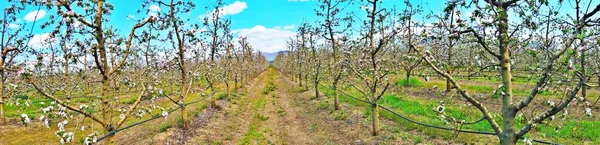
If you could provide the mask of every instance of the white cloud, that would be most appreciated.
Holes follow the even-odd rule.
[[[247,8],[247,6],[246,2],[235,1],[235,2],[229,5],[223,6],[225,7],[220,8],[221,13],[224,15],[234,15],[240,13],[245,9]]]
[[[42,18],[45,17],[46,13],[46,11],[44,10],[38,10],[40,11],[35,10],[37,11],[32,11],[25,15],[25,16],[26,17],[22,18],[28,22],[31,22]]]
[[[53,41],[54,39],[50,37],[50,33],[45,33],[41,34],[35,34],[31,39],[27,45],[28,46],[34,48],[41,48],[48,47],[51,45],[47,42]]]
[[[295,25],[286,25],[288,26],[284,26],[283,29],[289,30],[295,28]]]
[[[248,36],[248,40],[251,45],[259,50],[259,51],[273,53],[271,52],[276,52],[286,50],[286,40],[291,37],[294,37],[296,33],[287,29],[282,29],[281,27],[267,28],[261,25],[257,25],[252,28],[248,29],[242,29],[232,31],[237,32],[238,36],[242,37],[243,36]]]
[[[155,12],[159,12],[161,9],[158,5],[152,4],[149,8],[149,10]]]
[[[135,18],[135,16],[130,14],[127,16],[127,19],[132,20],[136,19]]]
[[[224,6],[220,8],[219,7],[220,12],[220,16],[231,15],[239,14],[240,13],[245,9],[247,8],[247,6],[246,2],[235,1],[235,2],[229,5]],[[212,14],[216,11],[214,10],[209,13],[206,13],[199,16],[199,19],[201,19],[212,16]]]

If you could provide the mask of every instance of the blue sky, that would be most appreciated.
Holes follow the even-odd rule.
[[[273,52],[285,50],[285,40],[294,35],[298,25],[304,21],[313,22],[319,20],[314,11],[317,6],[317,0],[224,0],[224,5],[223,9],[227,14],[224,16],[232,19],[232,23],[231,27],[238,36],[249,36],[250,43],[257,49],[264,52]],[[151,13],[167,12],[167,7],[158,7],[147,6],[143,9],[141,0],[108,0],[107,2],[113,4],[115,8],[109,18],[110,22],[104,26],[110,25],[126,33],[135,24],[135,20],[143,19],[149,15],[146,11],[149,8]],[[41,39],[46,38],[50,28],[42,29],[39,27],[41,23],[47,21],[50,14],[56,13],[55,10],[46,9],[42,7],[40,11],[36,11],[37,7],[28,6],[26,10],[17,15],[21,23],[11,24],[11,27],[23,27],[30,28],[36,14],[38,15],[37,21],[34,28],[33,34],[36,34],[30,45],[37,47],[43,47]],[[196,19],[213,9],[208,10],[204,7],[214,5],[214,1],[206,0],[195,1],[196,9],[188,14],[181,14],[180,17]],[[384,7],[403,7],[403,0],[384,0]],[[366,13],[358,6],[351,6],[345,11],[363,15]],[[443,8],[443,2],[431,0],[435,3],[427,7],[433,7],[439,10]],[[4,8],[10,4],[6,1],[1,1],[0,3]],[[416,3],[429,3],[416,0],[412,0]],[[142,12],[137,13],[138,9]],[[199,25],[202,22],[198,21]]]
[[[264,52],[273,52],[285,50],[285,41],[294,35],[298,25],[304,21],[313,22],[321,19],[315,15],[314,10],[317,6],[316,0],[224,0],[224,7],[221,7],[226,14],[225,17],[231,18],[232,22],[231,27],[237,36],[249,36],[250,43],[257,49]],[[124,32],[128,32],[135,23],[133,19],[137,20],[145,18],[150,14],[146,13],[149,8],[151,13],[167,12],[167,7],[151,7],[142,8],[142,0],[107,0],[116,7],[110,17],[110,22],[104,26],[110,25]],[[33,32],[35,35],[30,45],[41,47],[43,46],[39,40],[46,37],[50,29],[42,29],[38,26],[43,22],[47,21],[50,14],[56,11],[43,8],[38,13],[38,21]],[[432,12],[439,14],[445,5],[445,0],[411,0],[412,5],[422,5],[424,14]],[[33,18],[38,7],[29,7],[17,16],[22,23],[15,24],[11,24],[11,27],[31,27]],[[187,18],[196,19],[213,9],[208,10],[204,7],[211,4],[213,0],[196,0],[196,9],[188,14],[181,14],[180,17]],[[404,9],[404,0],[383,0],[383,6],[388,8],[395,7],[399,9]],[[364,16],[365,12],[361,9],[360,4],[351,6],[344,12],[355,13],[360,16]],[[7,1],[0,1],[0,7],[6,7],[9,5]],[[414,18],[418,21],[430,21],[421,16]],[[143,11],[137,14],[138,9]],[[201,21],[196,22],[201,24]]]

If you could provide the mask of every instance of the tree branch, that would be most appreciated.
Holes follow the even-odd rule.
[[[58,98],[52,95],[45,92],[30,78],[26,78],[26,79],[38,92],[39,93],[46,97],[51,99],[57,103],[68,108],[68,109],[81,114],[92,119],[97,122],[103,126],[104,126],[108,125],[100,119],[92,115],[92,114],[68,105],[64,102]]]
[[[518,136],[521,136],[529,132],[533,125],[533,124],[537,124],[562,110],[574,99],[581,88],[581,87],[585,85],[585,81],[584,79],[580,77],[580,80],[576,87],[575,87],[567,98],[563,99],[563,100],[558,106],[554,107],[551,108],[553,109],[548,110],[536,117],[529,121],[529,123],[515,134]]]
[[[132,40],[135,34],[135,30],[145,25],[150,22],[152,22],[156,19],[153,17],[149,17],[142,21],[142,22],[135,25],[133,27],[130,33],[128,40],[126,44],[126,48],[125,53],[122,60],[112,69],[108,73],[108,75],[110,75],[123,66],[123,65],[126,61],[128,57],[130,52],[129,51],[131,46]]]
[[[487,120],[496,133],[499,134],[502,132],[499,126],[496,122],[491,116],[491,115],[485,106],[484,106],[479,102],[469,95],[466,91],[462,89],[460,85],[454,80],[452,76],[446,73],[438,68],[423,54],[411,44],[409,44],[411,48],[412,46],[417,52],[417,53],[421,54],[426,63],[431,67],[433,68],[435,72],[449,80],[461,95],[465,99],[479,110]]]

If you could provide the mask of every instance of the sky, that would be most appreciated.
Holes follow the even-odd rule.
[[[225,13],[225,17],[229,18],[233,21],[231,27],[236,36],[248,36],[249,43],[256,49],[263,52],[275,52],[285,50],[286,45],[286,40],[296,34],[297,27],[303,22],[314,22],[322,19],[316,15],[314,10],[318,8],[316,0],[224,0],[224,5],[222,9]],[[167,12],[168,7],[161,7],[153,5],[142,7],[142,0],[107,0],[108,3],[113,4],[115,8],[109,17],[110,21],[105,26],[110,25],[127,33],[136,22],[135,21],[160,12]],[[30,28],[34,21],[37,20],[33,32],[34,36],[29,44],[31,47],[44,47],[43,39],[47,38],[51,28],[41,29],[39,26],[46,21],[51,13],[56,13],[56,10],[41,8],[38,12],[36,7],[29,6],[18,15],[18,23],[9,24],[10,28],[26,27]],[[207,10],[206,6],[213,6],[215,2],[208,0],[198,0],[194,1],[197,6],[191,13],[179,15],[181,17],[195,19],[199,18],[214,9]],[[404,6],[403,0],[384,0],[384,7]],[[366,13],[358,6],[351,6],[346,9],[346,12],[356,13],[364,15]],[[440,10],[443,8],[443,3],[437,1],[431,0],[429,7],[435,7]],[[10,4],[6,1],[0,1],[0,7],[6,7]],[[416,3],[430,3],[426,1],[412,0]],[[196,23],[201,24],[201,19]],[[140,13],[136,12],[141,9]]]
[[[297,27],[303,22],[314,22],[322,19],[315,14],[314,10],[318,7],[316,0],[224,0],[224,6],[221,7],[226,17],[231,19],[232,23],[231,27],[236,36],[248,36],[249,43],[256,49],[263,52],[275,52],[285,50],[286,45],[286,40],[296,34]],[[110,25],[120,30],[124,33],[128,32],[136,21],[157,13],[163,13],[167,12],[167,7],[161,7],[153,5],[142,7],[142,0],[107,0],[107,2],[113,4],[115,8],[109,17],[110,21],[105,25]],[[38,12],[36,7],[26,7],[28,8],[18,15],[18,22],[24,23],[12,24],[8,24],[10,28],[29,27],[33,24],[34,20],[38,21],[35,25],[33,31],[34,36],[29,45],[33,47],[43,47],[42,40],[48,37],[48,33],[52,28],[41,29],[39,26],[43,22],[47,21],[50,14],[56,11],[43,8]],[[445,0],[410,0],[413,5],[422,5],[424,13],[440,13],[443,9],[445,5]],[[213,0],[195,0],[197,7],[192,12],[178,16],[184,18],[197,19],[214,10],[205,8],[205,7],[214,5]],[[399,9],[404,9],[404,0],[383,0],[383,7],[390,8],[395,7]],[[353,13],[359,16],[363,16],[367,13],[359,6],[349,6],[344,13]],[[0,7],[6,7],[10,4],[6,1],[0,1]],[[415,18],[417,21],[425,19],[423,15]],[[201,19],[196,23],[201,24]],[[136,12],[141,9],[140,13]]]

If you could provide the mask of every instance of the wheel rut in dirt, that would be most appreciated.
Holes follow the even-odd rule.
[[[328,101],[323,97],[314,100],[314,92],[303,89],[291,81],[274,68],[269,68],[264,72],[252,83],[247,87],[245,95],[232,99],[229,105],[225,106],[223,111],[217,114],[207,125],[196,130],[196,136],[190,138],[186,144],[355,144],[376,143],[379,137],[372,137],[366,132],[361,132],[360,130],[368,130],[368,125],[364,123],[361,113],[357,112],[346,112],[347,119],[340,120],[335,118],[327,109],[318,108],[317,105]]]
[[[247,88],[247,95],[232,100],[229,106],[225,107],[223,113],[217,116],[204,127],[197,130],[197,136],[189,141],[190,144],[291,144],[314,144],[308,132],[309,127],[304,125],[302,118],[291,105],[290,95],[286,93],[285,88],[277,86],[282,83],[291,83],[281,81],[281,74],[274,69],[268,69],[256,79],[254,83]]]

